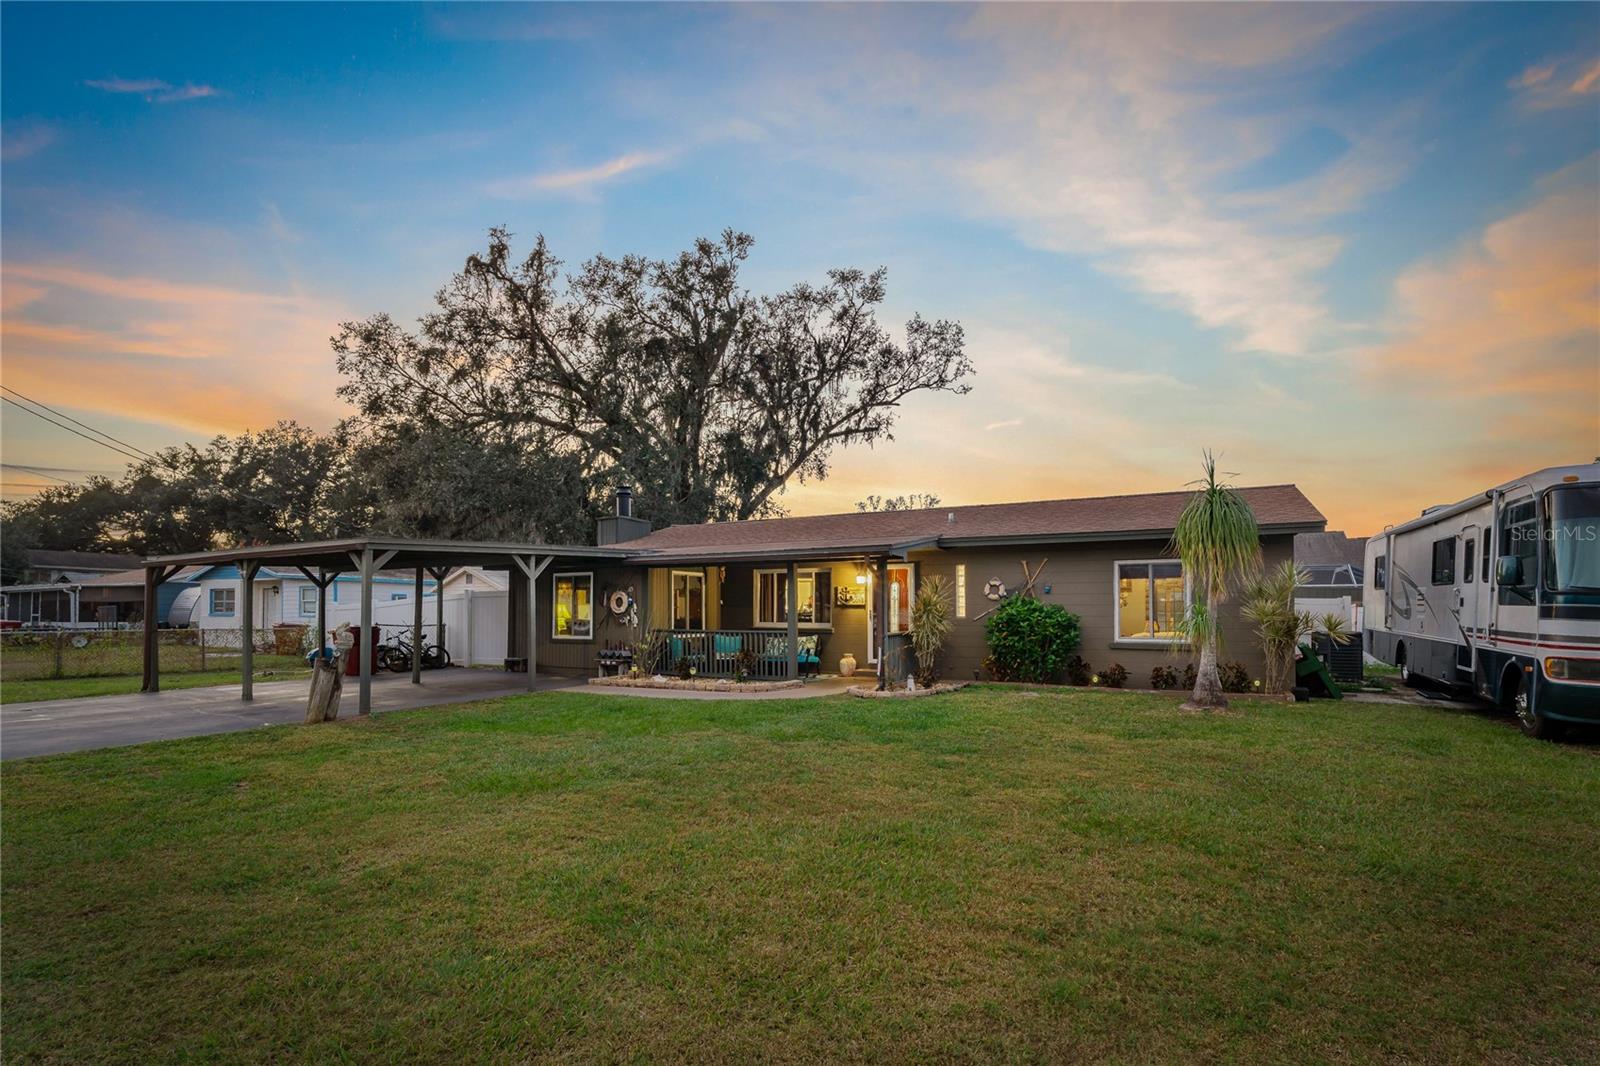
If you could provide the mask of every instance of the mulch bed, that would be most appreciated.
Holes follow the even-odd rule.
[[[660,676],[642,677],[606,677],[589,679],[588,685],[609,687],[667,689],[740,693],[762,692],[801,687],[805,683],[798,679],[789,679],[769,681],[738,682],[728,679],[693,678],[688,679]]]
[[[852,686],[846,690],[850,695],[862,698],[912,698],[945,694],[956,691],[972,683],[960,680],[960,682],[941,682],[932,686],[910,690],[903,688],[896,688],[879,690],[874,687]]]

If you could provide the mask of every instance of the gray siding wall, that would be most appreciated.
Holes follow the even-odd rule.
[[[645,572],[642,568],[554,563],[538,578],[538,667],[540,672],[576,676],[592,675],[595,671],[596,653],[608,645],[631,645],[640,639],[640,631],[629,627],[625,620],[612,615],[605,602],[617,588],[632,589],[634,597],[643,600]],[[594,572],[594,637],[583,640],[555,639],[551,634],[553,593],[555,574],[571,572]],[[519,570],[511,573],[509,611],[515,651],[507,654],[522,658],[526,646],[527,582]],[[641,624],[645,616],[641,609]]]
[[[1120,662],[1129,672],[1129,686],[1148,687],[1151,668],[1164,665],[1180,670],[1191,658],[1185,650],[1174,654],[1161,648],[1118,646],[1115,642],[1115,563],[1122,561],[1165,558],[1168,554],[1166,540],[1044,546],[1028,549],[933,551],[913,555],[920,575],[941,574],[954,586],[957,564],[966,564],[968,618],[955,620],[942,673],[951,678],[971,678],[975,670],[980,672],[987,653],[983,621],[977,617],[995,605],[983,595],[986,581],[997,577],[1012,591],[1023,583],[1022,560],[1032,569],[1046,563],[1035,589],[1043,601],[1060,605],[1080,617],[1083,638],[1078,652],[1095,670]],[[1250,669],[1252,677],[1261,677],[1263,663],[1258,644],[1248,621],[1240,617],[1236,600],[1223,605],[1223,661],[1238,659]],[[1263,537],[1264,562],[1269,568],[1292,556],[1292,536]]]

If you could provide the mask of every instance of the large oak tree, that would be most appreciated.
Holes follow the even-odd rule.
[[[730,230],[669,260],[596,257],[568,274],[539,237],[527,257],[514,261],[508,232],[494,229],[485,254],[471,256],[412,332],[384,314],[344,325],[333,341],[344,382],[339,392],[357,407],[359,429],[373,441],[398,440],[429,427],[481,443],[485,457],[525,454],[523,472],[548,470],[543,492],[578,496],[543,508],[550,513],[597,512],[617,483],[635,485],[642,515],[660,523],[742,519],[776,512],[776,495],[791,481],[824,478],[836,448],[888,438],[900,404],[919,391],[967,392],[971,368],[959,323],[913,317],[897,340],[876,319],[885,295],[885,271],[832,270],[822,284],[801,283],[774,295],[753,295],[738,280],[753,239]]]

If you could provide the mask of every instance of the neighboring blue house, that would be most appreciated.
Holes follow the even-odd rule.
[[[315,623],[317,592],[316,585],[294,568],[276,569],[264,566],[258,571],[254,585],[254,626],[263,630],[279,623],[298,624]],[[237,628],[243,620],[239,602],[241,580],[238,568],[229,564],[208,567],[184,578],[199,588],[189,622],[200,628],[223,629]],[[374,607],[384,603],[410,600],[414,592],[414,578],[411,574],[381,573],[374,577]],[[360,578],[354,574],[342,574],[331,583],[327,591],[329,609],[340,603],[359,602]],[[436,583],[431,577],[424,580],[425,595],[433,591]]]

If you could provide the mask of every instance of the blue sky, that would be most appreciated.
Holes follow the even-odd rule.
[[[793,487],[783,503],[797,514],[847,508],[864,494],[927,491],[964,502],[1178,488],[1208,446],[1246,483],[1297,481],[1338,527],[1360,534],[1535,466],[1591,459],[1600,449],[1600,13],[1598,6],[513,6],[6,5],[2,18],[4,383],[145,448],[297,418],[324,427],[341,415],[327,340],[339,321],[383,310],[413,318],[493,224],[547,240],[572,263],[597,252],[666,255],[731,225],[757,237],[748,283],[774,289],[842,265],[889,267],[891,323],[918,313],[965,323],[978,373],[971,396],[918,398],[903,410],[895,442],[838,454],[829,480]],[[37,468],[65,478],[117,467],[118,457],[6,408],[2,425],[7,496],[27,494]]]

